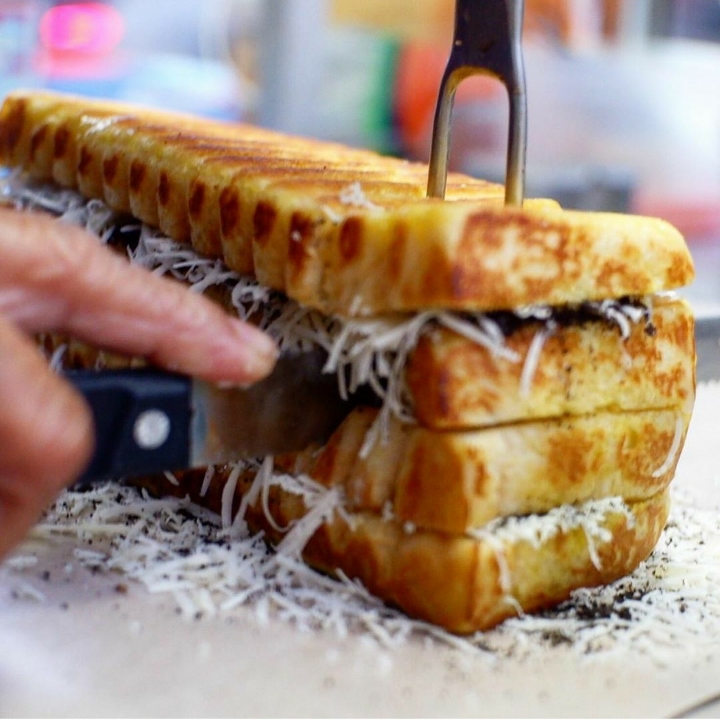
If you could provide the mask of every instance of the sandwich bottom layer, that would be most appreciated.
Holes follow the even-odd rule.
[[[652,551],[665,525],[669,510],[669,490],[642,501],[628,502],[615,498],[559,507],[545,514],[501,518],[467,534],[457,535],[419,529],[375,513],[351,513],[344,511],[341,494],[325,491],[326,502],[309,504],[301,492],[256,469],[239,472],[219,467],[209,484],[203,471],[137,479],[133,482],[157,494],[187,496],[211,510],[231,516],[231,503],[252,532],[263,532],[266,540],[282,552],[299,553],[308,564],[325,573],[357,579],[374,595],[412,616],[461,634],[488,629],[509,617],[553,606],[568,598],[574,589],[609,583],[633,571]],[[300,528],[302,540],[289,546],[286,541]]]

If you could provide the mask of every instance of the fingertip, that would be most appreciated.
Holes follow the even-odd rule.
[[[91,411],[84,400],[61,378],[50,371],[37,349],[11,325],[0,318],[0,405],[0,536],[0,557],[9,550],[41,515],[44,510],[61,489],[79,476],[90,458],[94,443]]]
[[[256,382],[268,376],[272,371],[279,356],[279,349],[275,341],[264,332],[249,324],[238,319],[230,318],[230,325],[231,331],[237,343],[238,350],[242,358],[242,362],[238,363],[237,371],[243,374],[245,382]]]
[[[233,318],[214,309],[208,316],[208,322],[200,328],[195,328],[193,332],[174,334],[150,356],[152,360],[169,369],[198,377],[210,382],[226,385],[248,386],[263,379],[271,373],[279,356],[279,350],[275,342],[262,331],[237,318]]]

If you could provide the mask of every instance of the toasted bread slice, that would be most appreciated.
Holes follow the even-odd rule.
[[[344,315],[371,314],[432,308],[495,310],[539,303],[552,305],[651,293],[687,284],[693,277],[692,259],[680,234],[661,220],[609,214],[563,211],[553,201],[527,201],[523,210],[503,207],[501,187],[460,175],[450,175],[446,201],[424,198],[426,167],[330,143],[297,138],[241,125],[232,125],[48,93],[15,92],[7,98],[0,112],[0,161],[42,179],[66,183],[121,210],[145,210],[143,220],[203,245],[202,249],[216,251],[219,224],[223,255],[229,266],[243,272],[253,270],[260,281],[324,312]],[[193,229],[192,215],[214,218],[209,240]],[[144,178],[142,199],[132,190],[132,170]],[[52,163],[38,148],[52,148]],[[74,164],[75,182],[66,171]],[[203,208],[208,201],[221,207]]]
[[[349,509],[384,514],[416,527],[459,535],[497,518],[543,512],[565,503],[577,503],[614,496],[633,501],[650,498],[668,486],[673,477],[690,419],[671,409],[595,414],[501,426],[476,431],[437,432],[393,422],[388,440],[376,444],[365,458],[358,455],[376,411],[361,408],[350,415],[323,448],[276,458],[276,467],[291,474],[305,474],[327,487],[343,487]]]
[[[370,592],[409,614],[457,633],[468,633],[489,628],[521,611],[529,612],[554,605],[568,598],[574,589],[608,583],[631,572],[650,554],[664,528],[669,509],[669,493],[665,490],[646,500],[624,504],[612,502],[554,509],[549,515],[512,519],[508,524],[494,523],[471,535],[454,535],[426,530],[415,530],[374,513],[336,513],[316,530],[303,550],[303,559],[316,568],[332,575],[341,570],[347,577],[360,579]],[[244,516],[254,532],[262,530],[272,545],[280,543],[286,530],[305,515],[306,509],[301,497],[274,485],[270,490],[267,515],[259,501],[251,505]],[[140,479],[136,483],[158,494],[185,495],[219,513],[226,471],[218,472],[205,495],[200,496],[203,473],[181,473],[175,486],[162,476]],[[236,500],[248,492],[252,479],[249,473],[238,480]]]
[[[562,325],[544,339],[534,367],[529,368],[532,343],[546,330],[544,324],[525,322],[506,337],[506,349],[517,354],[519,361],[515,362],[452,331],[442,329],[423,336],[409,357],[406,378],[415,413],[421,425],[438,429],[474,428],[534,419],[586,414],[602,410],[618,411],[676,408],[689,417],[695,398],[695,348],[693,312],[685,300],[658,296],[653,302],[651,322],[628,323],[628,335],[624,339],[619,327],[597,320],[582,320]]]

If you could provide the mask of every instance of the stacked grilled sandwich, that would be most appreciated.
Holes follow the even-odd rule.
[[[341,503],[319,517],[301,551],[305,560],[318,569],[359,579],[372,593],[416,616],[461,633],[490,627],[509,616],[559,603],[578,587],[606,583],[630,572],[651,552],[668,517],[668,492],[691,416],[695,386],[694,320],[686,303],[668,292],[692,280],[693,266],[683,238],[664,221],[640,217],[566,211],[550,200],[527,200],[523,209],[504,208],[502,187],[451,173],[445,201],[425,198],[427,167],[333,144],[283,135],[262,129],[53,94],[15,92],[0,110],[0,161],[39,192],[50,193],[48,182],[103,202],[127,225],[129,215],[203,259],[218,258],[228,270],[214,296],[232,312],[240,308],[226,278],[243,278],[236,287],[253,287],[253,305],[245,314],[292,347],[321,343],[345,393],[362,398],[325,445],[273,459],[275,472],[310,478],[335,492]],[[179,473],[181,492],[219,510],[228,479],[249,525],[277,543],[308,514],[308,501],[284,482],[260,490],[253,472],[219,468],[216,473]],[[163,478],[142,481],[165,493],[179,490]],[[75,353],[77,362],[95,362],[90,350]]]

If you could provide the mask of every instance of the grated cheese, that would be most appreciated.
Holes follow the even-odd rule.
[[[388,649],[413,641],[444,644],[494,663],[508,655],[531,655],[558,643],[579,654],[637,651],[661,659],[663,653],[705,643],[720,635],[720,597],[713,591],[720,583],[720,530],[716,513],[696,507],[676,490],[669,523],[652,555],[633,574],[606,587],[579,590],[555,610],[510,619],[491,631],[460,638],[387,607],[358,583],[341,575],[337,581],[315,572],[293,556],[269,552],[261,536],[224,529],[218,517],[183,499],[167,498],[155,500],[133,489],[108,483],[86,492],[66,491],[49,510],[42,524],[33,531],[34,540],[65,534],[81,539],[98,537],[95,526],[116,528],[105,537],[106,549],[74,553],[78,563],[105,572],[118,572],[142,585],[149,591],[170,596],[185,619],[229,615],[249,609],[260,623],[276,616],[303,630],[315,629],[342,637],[357,633]],[[498,539],[520,531],[534,542],[575,518],[592,529],[603,510],[602,503],[589,506],[587,518],[582,518],[578,508],[562,510],[543,531],[517,520],[497,528],[488,536]],[[34,569],[7,566],[5,571],[19,577]],[[605,507],[622,512],[622,503],[609,500]]]
[[[341,190],[339,197],[340,202],[344,205],[352,206],[372,210],[380,210],[379,206],[371,202],[367,197],[360,182],[356,181]]]
[[[566,533],[579,526],[584,532],[591,561],[596,568],[602,569],[596,546],[597,542],[608,542],[612,536],[610,531],[602,525],[604,520],[609,514],[621,514],[625,516],[628,527],[633,528],[636,519],[621,497],[612,497],[599,500],[589,501],[579,506],[571,505],[564,505],[554,508],[541,515],[514,516],[494,519],[482,527],[467,531],[470,537],[488,542],[495,555],[500,574],[500,583],[507,602],[517,606],[516,600],[511,595],[512,579],[506,557],[506,549],[517,542],[526,542],[538,549],[560,533]]]
[[[202,484],[200,491],[200,497],[205,497],[210,487],[211,483],[216,471],[215,466],[211,465],[206,469]]]
[[[233,469],[226,480],[221,497],[221,520],[223,528],[229,528],[232,524],[232,503],[236,493],[236,489],[239,478],[245,466],[244,463],[236,463]]]
[[[165,471],[163,474],[167,481],[172,485],[177,487],[180,484],[178,479],[177,478],[173,473],[169,471]]]
[[[25,570],[34,567],[38,564],[38,557],[35,555],[16,555],[18,556],[12,557],[5,561],[9,567],[15,570]]]
[[[48,361],[50,369],[56,372],[60,372],[63,368],[63,364],[68,348],[68,344],[63,343],[54,350]]]
[[[33,585],[25,580],[20,579],[15,585],[13,589],[13,593],[16,599],[21,600],[28,600],[43,603],[47,601],[47,596]]]
[[[601,525],[608,514],[623,514],[631,528],[634,523],[634,515],[620,496],[585,502],[581,505],[564,505],[556,507],[541,515],[512,516],[494,519],[482,527],[469,530],[468,535],[477,539],[486,539],[490,536],[502,543],[508,544],[520,541],[527,542],[537,549],[560,533],[565,533],[576,527],[581,527],[589,538],[603,542],[610,540],[610,532]]]
[[[278,554],[294,558],[301,559],[301,553],[308,541],[322,524],[331,520],[336,510],[342,506],[342,493],[337,487],[317,494],[315,498],[310,502],[308,512],[298,521],[293,524],[290,530],[276,548]]]
[[[531,390],[532,384],[539,362],[542,350],[547,340],[555,329],[552,325],[552,321],[548,321],[547,325],[536,333],[531,341],[521,373],[520,382],[520,394],[523,396],[528,396]]]
[[[449,313],[440,313],[438,319],[440,324],[460,335],[491,351],[493,355],[501,357],[512,363],[518,363],[521,359],[518,353],[504,346],[505,338],[498,325],[488,317],[478,313],[476,318],[478,325],[474,325],[465,318]]]

